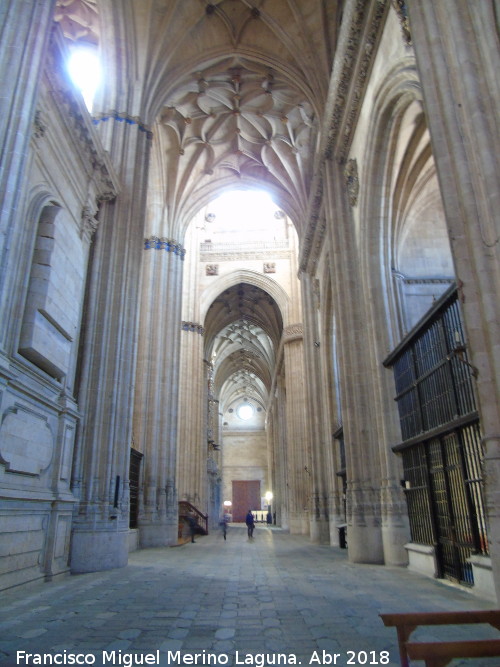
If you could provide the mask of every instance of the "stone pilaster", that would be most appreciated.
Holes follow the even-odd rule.
[[[90,275],[84,331],[79,402],[84,417],[78,439],[73,479],[73,490],[80,498],[79,510],[75,519],[72,542],[71,565],[73,572],[91,571],[126,565],[128,556],[129,504],[128,489],[130,450],[132,442],[132,419],[136,364],[141,268],[144,251],[143,247],[146,187],[151,135],[136,123],[126,123],[110,118],[102,129],[108,133],[111,160],[115,165],[121,184],[121,193],[114,202],[104,202],[100,211]]]
[[[0,144],[2,148],[0,156],[0,308],[3,315],[0,321],[0,352],[7,351],[8,338],[13,332],[11,313],[17,292],[7,281],[9,275],[13,281],[16,276],[15,268],[19,260],[20,239],[24,229],[24,221],[20,213],[24,190],[22,186],[27,164],[30,140],[32,135],[38,89],[42,69],[44,65],[55,0],[38,1],[26,0],[4,0],[0,14],[0,51],[3,55],[4,66],[0,70]]]
[[[477,368],[477,391],[485,454],[486,501],[488,510],[489,538],[497,596],[500,600],[500,313],[498,298],[500,290],[500,230],[498,212],[500,205],[500,141],[497,118],[500,99],[498,33],[498,21],[493,2],[470,3],[466,0],[410,0],[408,4],[410,29],[420,75],[427,118],[453,254],[469,348],[468,354],[473,366]]]
[[[179,243],[171,240],[152,237],[145,242],[137,373],[137,387],[134,411],[134,440],[137,446],[144,454],[144,504],[139,516],[140,544],[145,547],[169,545],[177,542],[178,506],[176,479],[176,457],[178,422],[179,363],[180,351],[182,277],[184,250]]]

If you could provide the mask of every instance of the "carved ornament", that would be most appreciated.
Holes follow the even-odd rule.
[[[345,180],[350,206],[352,207],[357,206],[359,190],[359,182],[357,161],[355,158],[348,160],[344,170]]]

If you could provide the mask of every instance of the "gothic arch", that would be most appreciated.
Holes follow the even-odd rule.
[[[438,211],[439,190],[421,98],[415,65],[411,58],[402,61],[390,71],[376,93],[371,124],[368,135],[372,138],[367,150],[364,172],[371,175],[360,203],[361,213],[363,260],[365,290],[379,296],[370,302],[374,322],[386,352],[393,348],[405,330],[404,309],[396,281],[398,258],[402,256],[400,251],[403,243],[410,233],[409,220],[417,215],[417,209],[421,211],[429,210],[430,201]]]
[[[270,278],[256,272],[244,269],[240,269],[227,275],[219,277],[203,294],[200,299],[200,308],[201,322],[205,321],[208,310],[215,299],[224,291],[240,283],[246,283],[258,287],[269,294],[277,304],[282,316],[284,327],[292,323],[288,321],[289,297],[284,290],[277,282]]]

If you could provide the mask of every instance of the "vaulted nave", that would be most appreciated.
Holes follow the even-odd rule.
[[[28,586],[75,586],[70,575],[114,576],[159,549],[166,560],[190,552],[189,539],[211,545],[223,521],[234,527],[251,511],[268,540],[298,540],[301,556],[319,554],[334,582],[337,567],[418,584],[436,609],[432,591],[451,586],[474,606],[498,605],[500,594],[500,284],[499,0],[5,0],[0,10],[1,87],[0,104],[0,589],[22,596]]]
[[[489,610],[493,604],[479,600],[469,592],[400,568],[382,568],[376,565],[355,566],[349,563],[344,550],[331,551],[327,546],[311,545],[308,538],[258,524],[252,541],[248,538],[243,524],[230,524],[226,542],[219,531],[179,548],[158,547],[134,551],[126,568],[84,574],[54,582],[52,586],[37,583],[21,592],[17,587],[5,592],[0,618],[0,664],[7,666],[34,664],[46,656],[81,656],[82,664],[109,665],[153,664],[163,667],[170,664],[255,665],[291,664],[374,665],[400,666],[396,629],[384,626],[378,614],[391,611]],[[454,628],[420,628],[413,635],[420,640],[481,638],[485,640],[499,636],[497,631],[487,626]],[[453,661],[453,667],[496,667],[498,658]],[[142,656],[150,656],[150,663],[140,663]]]

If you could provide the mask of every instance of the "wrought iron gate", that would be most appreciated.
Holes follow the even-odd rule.
[[[404,441],[392,449],[402,454],[405,479],[405,486],[412,541],[435,546],[440,576],[452,579],[467,585],[473,585],[472,565],[468,562],[471,554],[488,554],[483,496],[482,468],[483,452],[472,381],[474,370],[468,361],[461,322],[457,294],[455,288],[449,290],[413,331],[384,362],[386,366],[394,368],[401,425]]]

